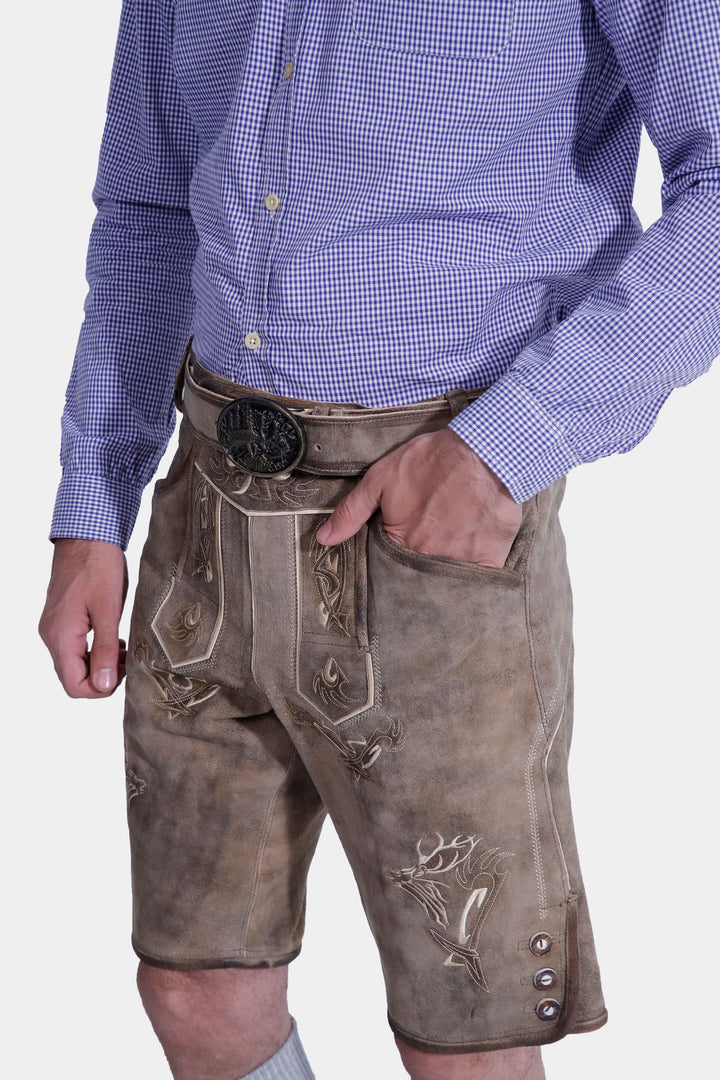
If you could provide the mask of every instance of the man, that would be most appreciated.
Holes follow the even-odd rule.
[[[605,1014],[573,837],[566,778],[572,702],[570,594],[558,516],[564,475],[577,464],[632,447],[647,433],[670,390],[705,371],[720,347],[718,53],[720,10],[712,3],[559,0],[542,8],[520,1],[403,5],[393,0],[245,5],[129,0],[124,6],[95,197],[98,207],[88,264],[90,291],[64,418],[63,475],[53,529],[55,561],[42,630],[67,693],[88,698],[110,694],[123,674],[117,631],[124,595],[123,554],[141,494],[170,435],[174,373],[189,337],[174,395],[184,414],[177,458],[157,489],[128,645],[126,744],[134,897],[134,938],[143,1000],[176,1078],[310,1077],[285,1001],[286,967],[301,945],[305,878],[324,813],[330,811],[348,854],[383,961],[391,1027],[413,1080],[542,1076],[541,1044],[603,1024]],[[664,172],[663,216],[643,237],[630,206],[641,118],[657,146]]]

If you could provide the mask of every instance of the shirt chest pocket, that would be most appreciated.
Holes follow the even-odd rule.
[[[428,57],[477,60],[487,59],[499,53],[509,41],[513,31],[515,0],[351,0],[352,24],[355,34],[367,44],[387,50]]]

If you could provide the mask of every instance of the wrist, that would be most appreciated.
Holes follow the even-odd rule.
[[[125,566],[125,555],[120,545],[106,541],[69,537],[56,537],[52,539],[54,548],[52,566],[53,574],[59,567],[72,569],[74,566],[78,572],[82,569],[95,566]]]
[[[489,484],[498,497],[502,499],[517,505],[517,502],[506,485],[497,474],[483,459],[478,452],[455,431],[449,427],[445,429],[452,438],[449,444],[456,453],[476,471],[480,473],[484,481]]]

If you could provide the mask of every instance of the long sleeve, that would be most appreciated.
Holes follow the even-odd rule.
[[[188,189],[198,150],[197,138],[172,70],[172,0],[124,0],[93,200],[98,210],[90,236],[86,273],[89,289],[62,421],[62,476],[50,535],[106,540],[126,546],[138,511],[142,490],[152,477],[173,430],[172,388],[176,369],[190,330],[193,307],[191,272],[198,240],[188,207]]]
[[[637,110],[658,153],[663,173],[662,215],[640,238],[615,273],[590,292],[557,326],[522,350],[505,374],[449,424],[505,482],[517,502],[526,499],[577,465],[634,447],[649,431],[670,392],[704,374],[720,351],[720,3],[708,0],[594,0],[598,19],[627,84],[629,107]]]

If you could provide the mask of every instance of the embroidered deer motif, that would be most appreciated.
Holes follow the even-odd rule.
[[[464,967],[475,984],[489,993],[489,989],[483,973],[478,948],[482,928],[497,898],[508,872],[499,870],[500,861],[513,855],[497,847],[478,850],[483,841],[481,836],[459,834],[448,842],[437,832],[438,842],[428,853],[424,852],[422,837],[416,845],[417,861],[410,867],[387,871],[390,879],[419,902],[428,916],[442,931],[432,926],[428,928],[432,937],[448,954],[444,965]]]

